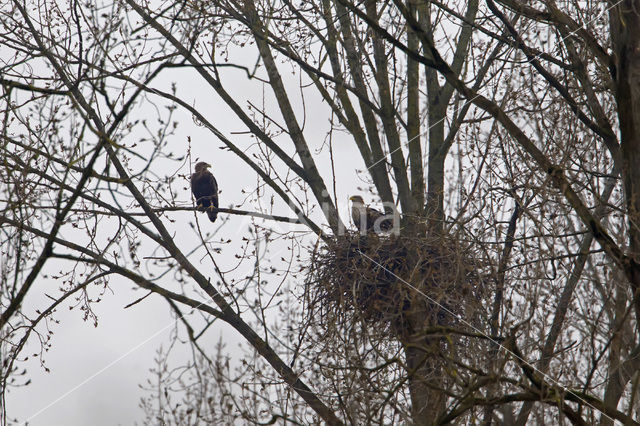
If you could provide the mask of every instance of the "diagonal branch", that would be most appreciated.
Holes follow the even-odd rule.
[[[493,0],[487,0],[487,4],[489,8],[503,23],[508,30],[515,41],[517,46],[525,55],[530,63],[565,100],[567,104],[581,122],[595,133],[602,138],[605,144],[611,153],[613,159],[619,168],[620,156],[618,142],[616,136],[608,122],[595,122],[584,113],[576,101],[565,87],[548,71],[543,67],[538,59],[528,47],[513,25],[509,22],[501,11],[496,6]]]
[[[146,11],[131,0],[127,0],[128,4],[148,23],[164,37],[171,42],[174,46],[195,68],[202,77],[208,82],[250,129],[254,134],[264,142],[293,170],[304,180],[309,183],[308,170],[302,169],[257,127],[241,110],[239,106],[233,99],[222,87],[219,81],[208,73],[182,44],[177,41],[167,30],[149,15]],[[241,150],[232,143],[196,109],[173,95],[154,89],[148,91],[157,93],[179,104],[188,110],[204,124],[230,149],[257,172],[299,216],[303,220],[319,235],[324,234],[317,225],[307,218],[284,191],[258,166]],[[326,217],[331,225],[330,213],[323,208]],[[322,197],[317,199],[322,202]],[[334,206],[331,201],[330,206]]]
[[[248,1],[244,3],[247,21],[254,37],[263,62],[269,77],[269,81],[290,136],[305,171],[308,177],[307,182],[316,198],[320,203],[331,228],[336,234],[340,229],[344,229],[344,225],[341,221],[339,215],[313,159],[306,140],[297,120],[270,48],[265,39],[262,21],[252,1]]]

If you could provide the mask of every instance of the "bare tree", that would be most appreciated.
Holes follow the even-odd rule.
[[[543,2],[535,5],[511,0],[457,2],[237,1],[144,3],[127,0],[90,5],[77,2],[9,3],[2,8],[2,137],[2,283],[1,305],[2,389],[22,383],[19,357],[28,339],[40,339],[43,349],[56,342],[43,329],[59,305],[77,304],[94,320],[93,306],[118,275],[165,299],[178,322],[170,348],[183,341],[193,350],[188,364],[172,369],[168,349],[159,352],[143,405],[149,423],[250,422],[330,423],[527,423],[637,423],[640,313],[638,156],[638,14],[632,2]],[[224,148],[257,183],[244,194],[223,194],[243,210],[220,208],[221,219],[243,214],[254,222],[241,239],[238,267],[223,268],[217,237],[231,221],[210,232],[201,224],[185,187],[197,142],[178,135],[192,123],[212,136],[207,146]],[[394,232],[349,232],[341,201],[357,189],[356,175],[369,199],[382,202],[386,214],[400,219]],[[239,365],[229,361],[222,341],[215,348],[201,344],[204,331],[223,322],[231,326],[248,343]],[[44,278],[58,280],[58,291],[48,308],[34,314],[23,309],[24,300]],[[219,110],[243,131],[227,133]],[[188,94],[186,80],[197,81],[198,94]],[[290,257],[273,255],[274,246],[286,247]]]

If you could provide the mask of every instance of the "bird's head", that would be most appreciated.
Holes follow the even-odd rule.
[[[355,204],[364,204],[364,201],[362,197],[358,195],[353,195],[355,196],[352,196],[348,199],[351,201]]]
[[[206,169],[212,166],[211,165],[205,162],[198,162],[195,166],[195,172],[197,173],[208,170]]]

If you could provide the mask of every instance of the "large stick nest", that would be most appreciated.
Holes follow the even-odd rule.
[[[450,237],[429,237],[411,238],[396,236],[382,236],[371,233],[365,236],[355,233],[348,233],[323,246],[315,253],[311,263],[308,284],[312,314],[321,314],[320,320],[329,314],[332,321],[341,320],[347,323],[354,314],[367,322],[382,325],[392,325],[396,333],[405,335],[425,326],[453,325],[459,317],[470,318],[478,311],[482,293],[477,271],[480,265],[470,257],[469,250]]]

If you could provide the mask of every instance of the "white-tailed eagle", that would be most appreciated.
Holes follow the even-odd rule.
[[[351,212],[353,221],[360,232],[364,233],[372,230],[375,232],[392,230],[393,224],[393,218],[387,216],[383,213],[364,204],[364,199],[360,196],[356,195],[349,198],[352,203]]]
[[[195,166],[195,172],[191,177],[191,186],[192,192],[196,201],[196,209],[199,211],[206,212],[211,222],[215,221],[217,217],[218,201],[218,186],[215,178],[212,173],[206,169],[212,166],[205,162],[198,162]]]

